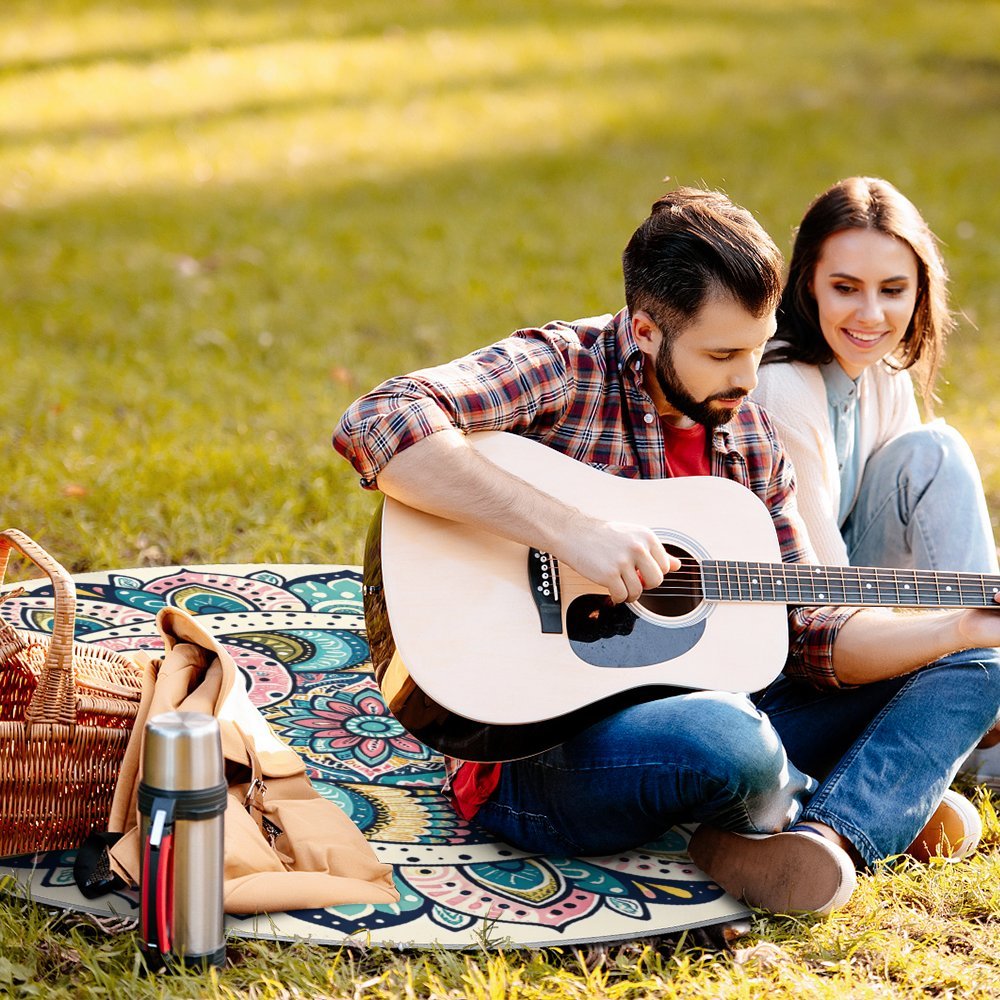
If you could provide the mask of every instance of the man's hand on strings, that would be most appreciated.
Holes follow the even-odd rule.
[[[580,515],[568,527],[565,546],[554,554],[587,579],[607,589],[614,603],[637,600],[644,590],[659,587],[665,574],[680,569],[680,560],[667,552],[653,531],[646,526],[620,522],[604,522]]]

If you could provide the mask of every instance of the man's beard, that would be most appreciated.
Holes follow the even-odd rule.
[[[748,394],[745,390],[737,389],[712,395],[701,401],[694,399],[680,381],[672,360],[672,345],[664,338],[661,342],[654,364],[655,375],[660,388],[668,403],[686,416],[709,429],[713,429],[731,420],[739,408],[713,407],[713,402],[719,400],[742,400]]]

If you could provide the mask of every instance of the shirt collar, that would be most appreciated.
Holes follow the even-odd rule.
[[[631,320],[628,309],[624,308],[613,317],[613,323],[616,328],[620,371],[629,371],[636,382],[641,383],[644,354],[639,348],[632,333]]]
[[[828,403],[833,406],[853,400],[856,396],[858,387],[857,380],[851,379],[843,370],[835,358],[834,359],[819,366],[826,388]]]
[[[729,423],[714,428],[712,435],[712,445],[713,451],[726,454],[736,450],[732,443],[732,436]]]
[[[629,311],[625,308],[615,315],[613,322],[617,330],[617,337],[621,370],[629,372],[638,385],[642,386],[642,373],[645,360],[645,355],[639,348],[633,336]],[[712,430],[712,447],[714,451],[727,454],[734,450],[730,426],[728,422]]]

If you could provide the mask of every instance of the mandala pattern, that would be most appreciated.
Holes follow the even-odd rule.
[[[492,838],[486,831],[459,818],[440,792],[442,759],[404,730],[387,710],[373,677],[364,630],[360,573],[352,566],[213,566],[145,569],[77,576],[77,637],[113,649],[163,651],[154,616],[167,604],[193,613],[233,655],[251,695],[281,739],[302,755],[315,788],[342,808],[367,837],[380,859],[392,865],[401,900],[397,904],[348,906],[228,920],[234,934],[281,939],[304,937],[333,944],[350,941],[421,946],[469,947],[486,941],[533,946],[643,937],[743,916],[747,912],[690,864],[685,855],[687,837],[678,829],[645,849],[606,858],[573,859],[527,855]],[[0,872],[16,876],[39,901],[121,915],[137,911],[133,894],[123,893],[88,902],[72,884],[72,851],[5,860]],[[52,590],[46,582],[0,605],[0,616],[20,629],[41,633],[52,631]]]
[[[312,687],[267,711],[267,718],[280,736],[308,762],[310,777],[320,777],[329,782],[383,782],[387,784],[440,784],[443,775],[440,758],[408,733],[389,712],[370,673],[356,675],[347,683],[329,682]]]

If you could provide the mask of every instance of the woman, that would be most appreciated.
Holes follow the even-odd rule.
[[[796,468],[799,505],[820,563],[997,573],[997,554],[978,470],[965,440],[941,420],[922,424],[913,386],[916,380],[926,411],[930,411],[935,380],[953,320],[947,305],[947,274],[935,237],[914,205],[886,180],[856,176],[837,183],[813,201],[799,226],[779,311],[777,334],[761,365],[755,397],[769,412]],[[980,750],[963,767],[983,780],[1000,777],[1000,758]]]

